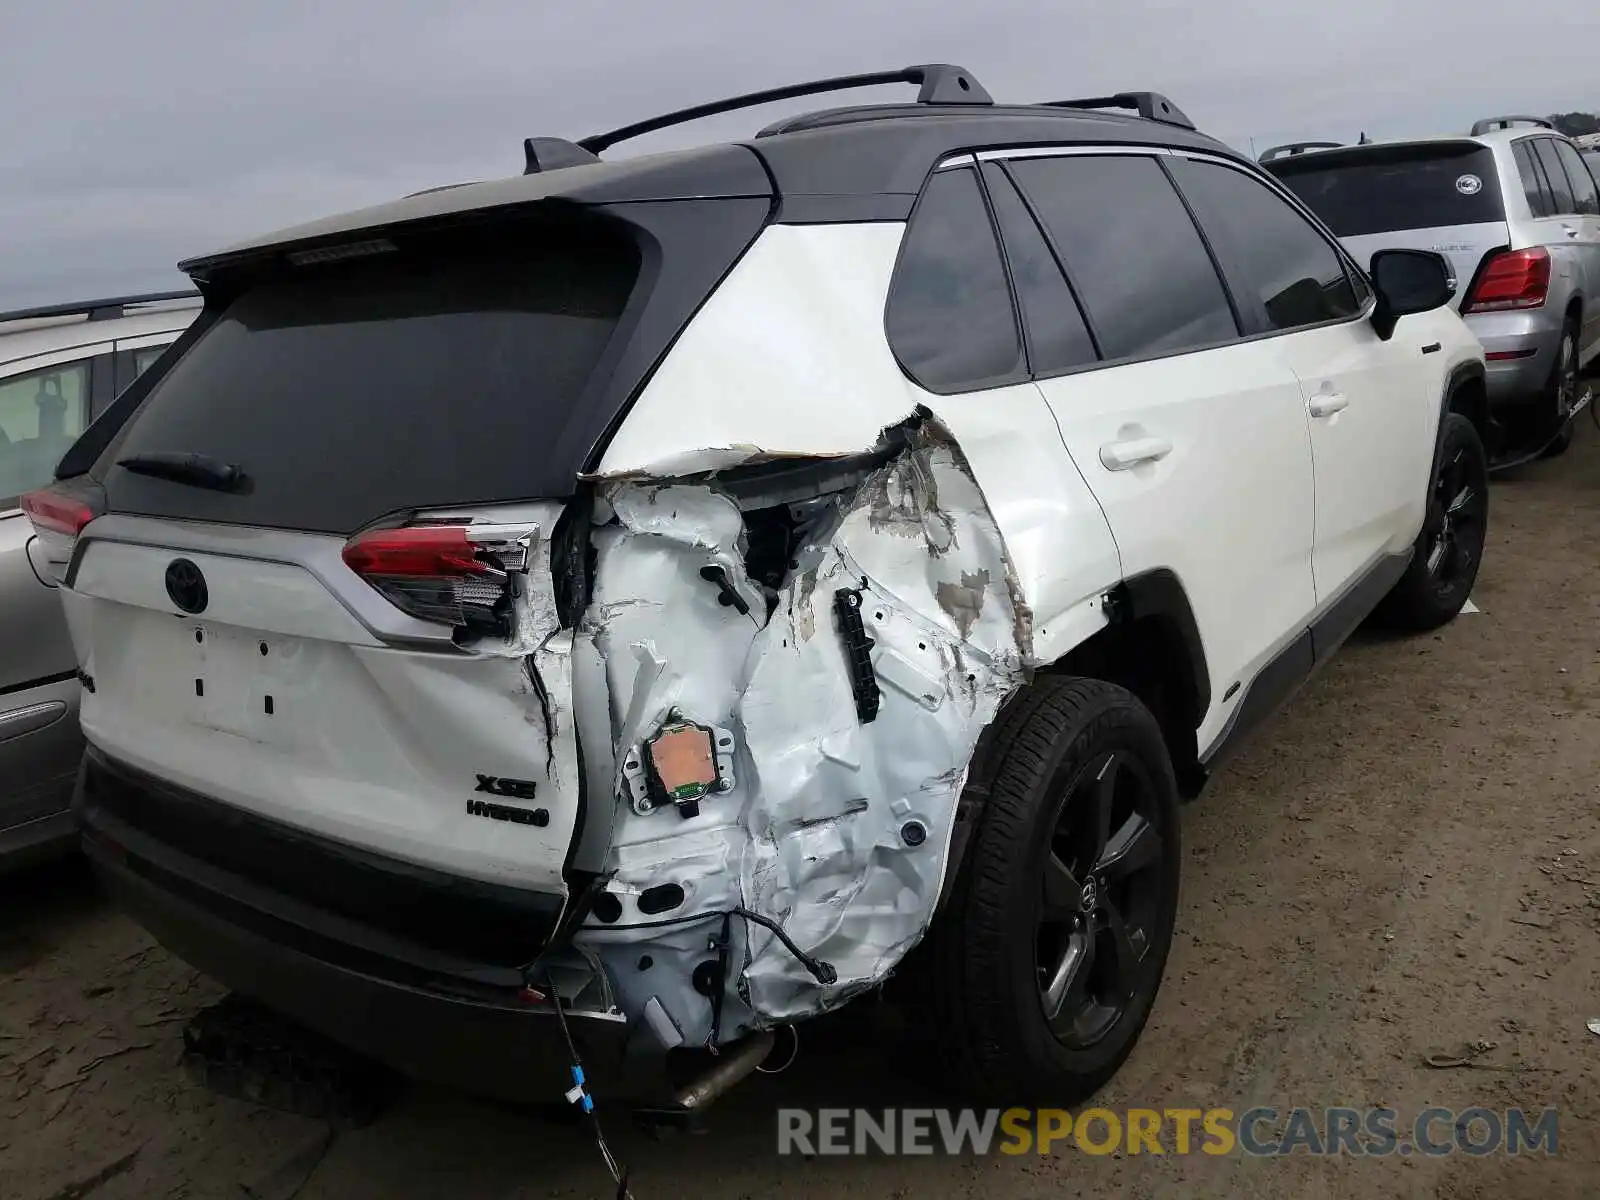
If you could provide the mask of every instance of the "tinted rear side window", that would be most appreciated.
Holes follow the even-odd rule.
[[[1005,269],[991,219],[974,172],[969,167],[941,172],[930,179],[908,226],[886,311],[886,333],[902,366],[928,390],[947,392],[984,386],[1022,377],[1023,353]]]
[[[1533,139],[1532,144],[1543,168],[1551,190],[1554,215],[1570,214],[1575,212],[1575,200],[1572,189],[1558,155],[1555,142],[1548,138]]]
[[[1542,167],[1538,164],[1531,142],[1523,141],[1514,144],[1513,151],[1521,182],[1531,213],[1534,217],[1545,217],[1552,214],[1553,207]]]
[[[1180,158],[1171,163],[1174,174],[1213,243],[1223,252],[1231,284],[1243,307],[1246,297],[1262,306],[1269,329],[1284,330],[1354,317],[1361,309],[1343,261],[1328,239],[1266,184],[1235,169],[1212,163]]]
[[[1027,332],[1030,368],[1037,375],[1054,374],[1096,361],[1095,348],[1079,306],[1040,229],[1002,168],[994,162],[984,167],[984,175],[998,223]]]
[[[1155,159],[1141,156],[1071,156],[1014,160],[1007,165],[1040,216],[1086,308],[1106,359],[1180,352],[1237,338],[1239,331],[1229,301],[1209,255],[1183,203]]]
[[[109,462],[147,453],[199,453],[241,467],[251,483],[242,494],[227,494],[143,476],[102,462],[111,507],[120,511],[346,534],[392,511],[531,498],[540,455],[565,428],[635,286],[641,260],[630,236],[588,223],[559,227],[508,224],[306,271],[245,290],[158,383],[105,456]]]
[[[1504,209],[1492,152],[1478,143],[1404,145],[1319,152],[1273,164],[1270,169],[1340,238],[1397,231],[1504,221]]]
[[[1582,214],[1600,214],[1600,201],[1597,197],[1596,184],[1581,156],[1571,144],[1563,142],[1554,142],[1555,149],[1564,167],[1574,194],[1575,212]]]

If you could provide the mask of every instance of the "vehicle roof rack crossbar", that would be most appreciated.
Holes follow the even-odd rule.
[[[1159,93],[1147,91],[1117,93],[1113,95],[1045,102],[1047,107],[1086,109],[1109,108],[1133,110],[1142,118],[1161,122],[1192,130],[1196,128],[1192,120],[1167,98]]]
[[[1334,141],[1306,141],[1287,143],[1270,147],[1259,156],[1258,162],[1263,164],[1279,158],[1299,155],[1308,151],[1341,148],[1344,144]]]
[[[1524,115],[1509,115],[1482,119],[1475,122],[1471,129],[1469,136],[1478,136],[1489,132],[1511,128],[1515,124],[1525,124],[1550,129],[1556,128],[1551,121],[1543,118]]]
[[[549,137],[529,137],[524,140],[525,160],[524,174],[533,174],[565,167],[589,164],[600,161],[598,155],[582,146],[565,139]]]
[[[759,91],[705,103],[641,121],[607,132],[580,139],[575,146],[595,155],[618,143],[666,128],[706,117],[783,100],[858,88],[906,83],[919,85],[918,103],[934,105],[970,104],[993,105],[993,98],[964,67],[948,64],[920,64],[898,70],[834,77]]]
[[[0,322],[5,322],[81,315],[90,320],[114,319],[123,316],[127,307],[156,303],[200,298],[201,292],[192,290],[138,294],[0,312]]]

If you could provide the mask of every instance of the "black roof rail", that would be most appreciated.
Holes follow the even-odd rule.
[[[1161,93],[1146,91],[1119,93],[1107,96],[1044,102],[1047,107],[1083,109],[1110,108],[1134,110],[1142,118],[1161,122],[1192,130],[1196,128],[1192,120]]]
[[[197,299],[202,296],[198,290],[189,290],[139,294],[0,312],[0,322],[4,322],[81,315],[92,321],[119,318],[125,315],[125,309],[132,306],[189,299]]]
[[[566,144],[594,156],[620,142],[705,117],[794,98],[858,88],[906,83],[919,85],[918,103],[934,105],[993,105],[993,99],[967,69],[951,64],[920,64],[898,70],[834,77],[749,93],[672,112]],[[545,163],[541,156],[539,161],[543,167],[573,165],[571,161]],[[529,139],[539,143],[559,142],[559,139]]]
[[[1307,141],[1289,143],[1273,146],[1262,152],[1257,161],[1262,165],[1279,158],[1297,156],[1308,151],[1341,148],[1343,143],[1332,141]]]
[[[1507,129],[1514,124],[1527,124],[1548,129],[1555,129],[1554,124],[1547,119],[1523,115],[1508,115],[1479,120],[1473,124],[1469,136],[1477,136],[1493,131]]]

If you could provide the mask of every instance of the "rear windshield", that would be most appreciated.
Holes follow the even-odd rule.
[[[552,226],[546,221],[398,244],[397,249],[297,271],[244,290],[158,383],[101,462],[109,500],[116,511],[346,534],[395,510],[525,499],[568,492],[576,481],[540,470],[540,457],[564,431],[638,281],[641,258],[631,236],[597,224]],[[241,468],[249,482],[237,495],[148,476],[110,465],[140,455],[198,453]]]
[[[1435,145],[1402,145],[1322,152],[1270,164],[1269,168],[1340,237],[1503,221],[1504,211],[1492,151],[1473,142]]]

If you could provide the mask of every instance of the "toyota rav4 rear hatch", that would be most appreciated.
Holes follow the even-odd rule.
[[[359,231],[342,246],[274,253],[211,281],[207,325],[104,442],[93,468],[28,501],[65,583],[62,593],[87,686],[82,723],[100,757],[241,814],[231,837],[284,828],[456,877],[565,895],[564,867],[582,820],[579,756],[571,714],[570,639],[550,562],[565,504],[595,443],[683,321],[759,230],[770,207],[762,198],[722,198],[584,208],[566,204],[430,228]],[[232,863],[259,883],[283,883],[260,845]],[[140,804],[120,814],[138,825]]]
[[[1508,230],[1493,151],[1478,142],[1464,140],[1366,145],[1305,154],[1270,162],[1267,167],[1325,222],[1364,267],[1376,251],[1391,248],[1431,249],[1449,259],[1458,282],[1454,304],[1458,309],[1481,262],[1490,252],[1508,245]]]

